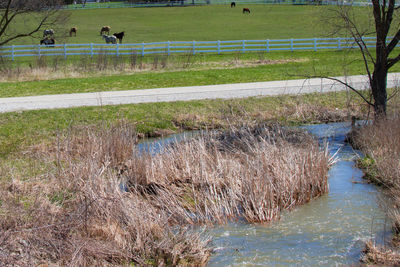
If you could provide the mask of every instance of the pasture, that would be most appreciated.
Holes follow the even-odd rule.
[[[143,8],[121,8],[63,11],[71,13],[69,24],[58,30],[55,35],[57,43],[103,43],[100,33],[101,26],[111,26],[111,33],[125,31],[124,43],[135,43],[161,41],[184,41],[225,40],[299,38],[310,38],[327,36],[327,27],[321,23],[321,13],[329,7],[313,6],[298,6],[250,5],[237,4],[236,8],[232,8],[228,5],[214,6],[181,7]],[[37,44],[43,32],[39,32],[36,40],[32,38],[18,39],[11,44]],[[69,37],[69,31],[72,26],[78,28],[76,37]],[[242,7],[249,7],[252,14],[242,14]],[[17,27],[24,27],[22,22]]]

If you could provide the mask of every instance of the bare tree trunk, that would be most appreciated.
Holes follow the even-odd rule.
[[[374,71],[372,76],[371,83],[372,94],[374,101],[374,105],[375,117],[378,118],[385,117],[386,115],[387,97],[387,74],[388,72],[386,68],[382,66],[383,67],[376,67]]]
[[[371,90],[374,101],[375,118],[379,119],[380,118],[386,117],[387,93],[387,84],[388,62],[388,52],[386,43],[387,37],[391,23],[392,19],[392,9],[390,15],[386,9],[386,0],[382,3],[376,0],[373,0],[373,11],[375,23],[376,37],[376,56],[372,78],[370,80]]]
[[[374,65],[374,69],[370,83],[372,94],[374,101],[374,105],[375,117],[377,118],[386,117],[387,95],[387,88],[388,58],[386,46],[386,40],[387,36],[386,31],[382,30],[377,27],[376,55],[376,60]]]

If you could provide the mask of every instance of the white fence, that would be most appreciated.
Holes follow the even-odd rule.
[[[114,55],[118,56],[135,54],[143,56],[154,54],[163,54],[168,55],[180,53],[185,54],[212,53],[216,54],[238,52],[242,53],[251,52],[293,51],[304,50],[316,51],[325,49],[338,50],[357,47],[352,38],[313,38],[311,39],[296,39],[254,40],[213,41],[191,41],[142,43],[130,44],[69,44],[43,45],[20,45],[4,46],[0,48],[0,57],[10,58],[14,60],[19,57],[64,56],[62,57],[87,55],[92,57],[96,55]],[[364,37],[363,39],[368,47],[375,47],[376,37]]]

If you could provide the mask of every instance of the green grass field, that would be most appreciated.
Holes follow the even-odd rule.
[[[308,51],[286,52],[213,55],[199,55],[187,57],[173,56],[166,59],[165,68],[160,65],[161,59],[148,56],[143,59],[148,69],[141,70],[138,62],[135,69],[130,69],[126,72],[117,70],[121,67],[130,66],[128,61],[114,67],[113,57],[108,58],[109,62],[100,66],[107,65],[109,70],[117,69],[112,73],[97,69],[95,58],[93,61],[94,67],[88,69],[88,63],[77,60],[62,62],[56,67],[55,58],[41,58],[40,67],[34,67],[29,81],[20,81],[0,82],[0,97],[11,97],[35,95],[75,93],[141,89],[158,88],[180,86],[188,86],[250,82],[280,80],[304,78],[315,75],[334,76],[365,74],[365,69],[359,51],[322,51],[314,52]],[[391,71],[400,71],[400,65],[395,65]],[[46,80],[51,73],[56,73],[56,77]],[[154,61],[158,61],[156,70],[154,68]],[[73,73],[80,76],[76,77]]]
[[[242,14],[242,5],[232,8],[225,6],[213,6],[180,7],[140,8],[119,8],[63,11],[72,13],[68,25],[63,25],[64,35],[73,25],[78,28],[77,37],[62,37],[62,32],[56,32],[56,42],[61,43],[103,43],[100,33],[101,26],[106,25],[111,26],[111,33],[125,31],[126,35],[124,41],[126,43],[148,42],[157,41],[223,40],[301,38],[325,37],[328,29],[320,22],[321,12],[327,7],[309,6],[293,6],[287,5],[283,6],[269,5],[245,5],[251,9],[251,14]],[[38,39],[26,39],[15,40],[12,44],[38,44]],[[18,27],[26,27],[22,22]]]

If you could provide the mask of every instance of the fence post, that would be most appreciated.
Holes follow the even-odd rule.
[[[11,51],[11,56],[13,62],[14,60],[14,45],[12,45],[11,48],[12,48]]]
[[[338,46],[338,50],[341,50],[342,49],[341,44],[341,38],[339,37],[337,38]]]
[[[218,54],[220,54],[220,41],[219,39],[217,45],[218,43],[217,51],[218,49]]]
[[[193,55],[195,55],[195,49],[196,49],[195,45],[195,41],[193,41],[192,46],[193,53],[192,51]]]
[[[270,52],[270,43],[269,45],[270,41],[268,38],[266,41],[266,52]]]
[[[314,38],[314,50],[316,53],[317,49],[317,38]]]
[[[68,58],[67,57],[67,51],[66,46],[67,46],[64,42],[64,59]]]
[[[245,53],[245,40],[242,40],[242,53]]]
[[[143,41],[142,46],[142,48],[141,55],[144,56],[145,45]]]
[[[116,54],[118,58],[119,56],[119,43],[116,43]]]
[[[41,45],[39,43],[38,48],[38,54],[39,60],[41,57],[41,48],[40,50]]]
[[[167,54],[170,55],[170,41],[168,41],[167,44]]]
[[[291,38],[290,41],[290,49],[292,53],[294,51],[293,44],[293,38]]]

